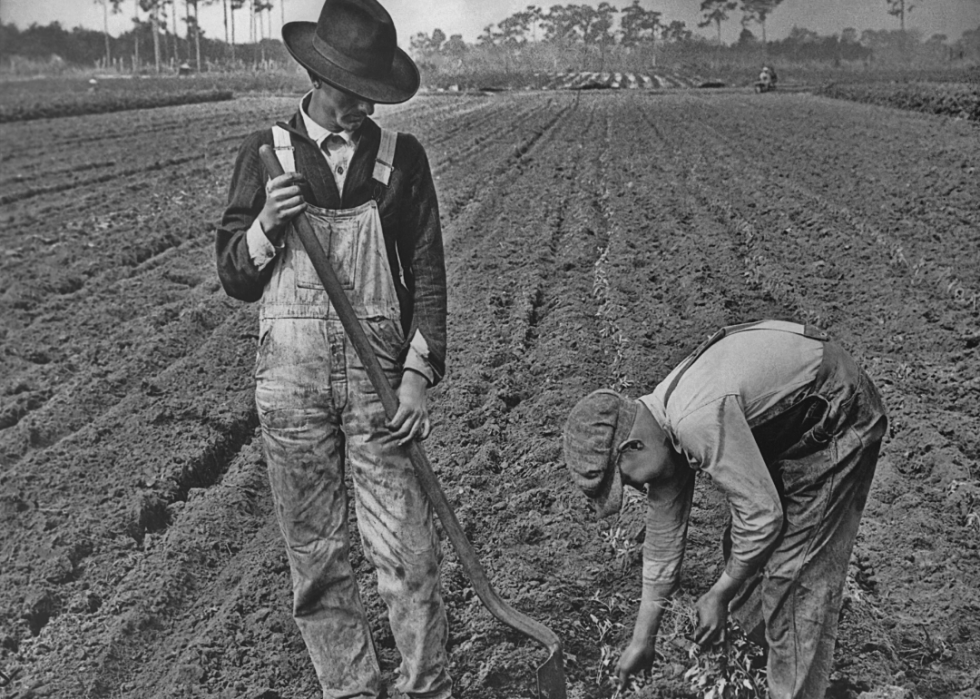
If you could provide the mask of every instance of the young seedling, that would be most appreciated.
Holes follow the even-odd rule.
[[[747,638],[737,623],[729,620],[725,635],[725,640],[709,648],[703,649],[695,645],[690,649],[690,658],[693,663],[684,674],[684,678],[702,699],[764,699],[767,695],[765,652]]]

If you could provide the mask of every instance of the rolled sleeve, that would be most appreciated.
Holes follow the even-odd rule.
[[[258,219],[256,219],[249,228],[246,235],[249,253],[252,260],[257,269],[261,270],[273,260],[277,253],[277,249],[266,236]]]
[[[652,588],[668,586],[673,589],[677,585],[685,551],[689,518],[694,489],[695,475],[693,470],[681,466],[673,479],[666,483],[653,483],[648,488],[648,501],[645,538],[643,552],[643,586]]]
[[[434,367],[429,350],[428,344],[420,331],[416,331],[409,345],[408,350],[404,364],[404,369],[414,371],[420,374],[426,378],[430,386],[434,385],[438,380],[439,374]]]
[[[764,564],[782,529],[783,512],[778,493],[736,396],[727,395],[689,414],[677,425],[676,432],[679,444],[719,486],[728,500],[732,517],[732,551],[725,570],[735,580],[746,580]]]

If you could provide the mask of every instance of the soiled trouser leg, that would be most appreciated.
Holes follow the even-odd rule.
[[[826,449],[795,459],[774,464],[774,472],[779,473],[784,486],[785,531],[766,566],[760,589],[769,652],[768,671],[770,695],[773,699],[823,699],[832,666],[842,592],[850,556],[874,473],[884,424],[883,418],[875,430],[863,434],[853,427],[834,437]]]
[[[441,549],[433,523],[431,506],[418,481],[407,448],[398,445],[387,426],[382,404],[355,356],[349,356],[348,376],[350,382],[349,399],[344,416],[345,428],[350,437],[346,448],[354,482],[357,519],[365,554],[376,568],[379,592],[388,607],[390,626],[402,660],[396,689],[413,698],[448,699],[452,692],[446,649],[448,626],[440,584]],[[393,360],[380,345],[376,351],[392,385],[397,387],[401,374]]]
[[[784,509],[784,529],[761,574],[747,581],[731,606],[732,615],[752,637],[764,626],[768,657],[769,688],[772,699],[823,699],[832,666],[842,592],[850,556],[870,487],[887,422],[881,397],[867,375],[837,346],[828,346],[833,353],[831,379],[821,386],[821,393],[829,404],[824,419],[770,466]]]
[[[764,579],[762,570],[745,581],[732,601],[729,606],[730,617],[738,623],[742,630],[749,639],[758,645],[765,647],[765,621],[763,616],[761,586]],[[726,564],[729,558],[731,547],[731,521],[729,518],[722,540],[723,553]]]
[[[379,696],[380,669],[353,571],[350,564],[346,490],[344,483],[344,440],[337,405],[347,393],[343,373],[343,344],[335,341],[326,346],[323,322],[309,319],[278,319],[264,340],[262,360],[259,364],[256,398],[275,510],[286,545],[293,585],[293,615],[310,655],[326,699]]]

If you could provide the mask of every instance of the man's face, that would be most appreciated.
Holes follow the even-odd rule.
[[[654,465],[651,461],[655,454],[645,448],[645,444],[640,439],[632,439],[619,446],[616,464],[624,484],[641,491],[645,490],[649,477]]]
[[[354,131],[359,128],[363,121],[374,112],[374,103],[334,87],[326,83],[322,83],[320,88],[314,90],[311,107],[311,116],[327,129],[335,132],[344,131]]]

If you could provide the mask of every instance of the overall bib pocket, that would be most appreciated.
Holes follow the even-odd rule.
[[[349,216],[325,216],[314,210],[307,213],[315,221],[327,221],[326,225],[314,225],[313,227],[319,241],[324,250],[343,289],[347,291],[354,291],[357,274],[360,227],[358,218]],[[323,286],[306,251],[296,250],[296,283],[298,287],[306,289],[323,290]]]

